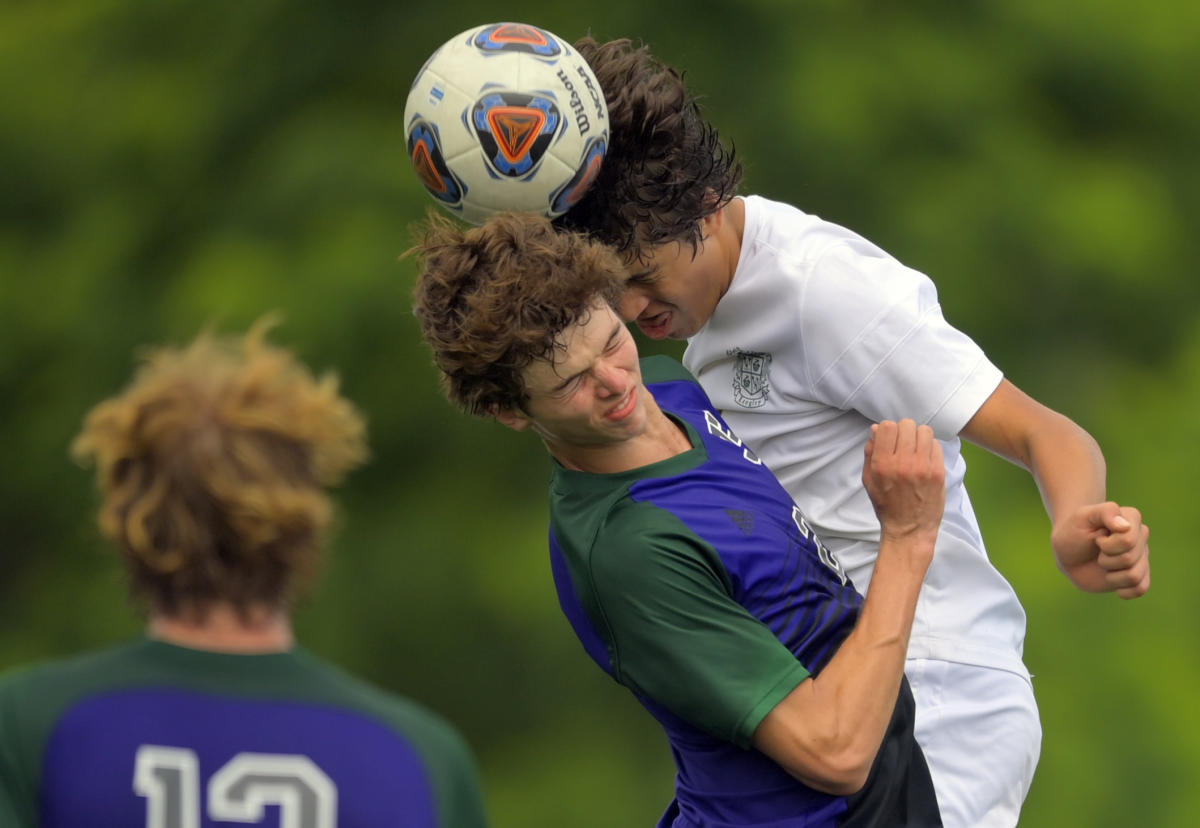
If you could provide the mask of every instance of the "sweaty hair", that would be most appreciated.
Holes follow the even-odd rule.
[[[414,313],[442,376],[443,390],[452,403],[474,416],[492,416],[499,410],[523,410],[529,398],[521,372],[536,359],[552,359],[560,334],[576,321],[583,320],[598,300],[617,302],[626,272],[619,257],[609,248],[578,233],[556,229],[549,220],[533,214],[498,214],[477,227],[466,228],[445,217],[433,215],[425,222],[418,245],[409,252],[418,254],[420,271],[414,294]]]
[[[701,241],[700,220],[727,204],[735,195],[743,173],[733,148],[724,146],[715,128],[703,118],[696,98],[688,89],[681,74],[653,57],[646,46],[635,47],[628,38],[601,43],[587,36],[574,44],[593,70],[606,97],[610,120],[610,143],[600,172],[582,200],[557,222],[564,227],[584,232],[615,248],[626,262],[645,258],[649,247],[669,242],[688,242],[695,251]]]
[[[333,510],[326,491],[366,458],[365,423],[352,405],[339,395],[336,376],[315,377],[288,352],[264,343],[268,322],[261,322],[240,340],[202,334],[185,348],[157,348],[146,356],[131,382],[121,393],[93,407],[70,450],[78,462],[95,465],[102,502],[99,515],[100,530],[122,550],[133,596],[163,615],[203,614],[215,603],[229,604],[244,618],[253,606],[287,607],[313,576]]]

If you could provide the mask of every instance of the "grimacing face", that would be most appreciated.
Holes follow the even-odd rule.
[[[702,220],[702,240],[695,250],[689,242],[666,242],[655,246],[644,262],[634,262],[619,304],[620,316],[628,322],[634,322],[649,339],[686,339],[694,335],[709,321],[719,301],[730,285],[740,249],[731,245],[721,210]],[[733,240],[732,245],[740,245],[740,240]]]
[[[645,400],[636,345],[630,332],[608,303],[598,300],[590,312],[562,333],[559,340],[565,347],[555,352],[553,360],[537,360],[525,369],[524,377],[529,400],[524,411],[505,411],[497,415],[501,422],[517,430],[532,429],[557,453],[624,442],[641,434],[647,423]]]

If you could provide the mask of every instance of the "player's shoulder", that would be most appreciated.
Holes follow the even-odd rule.
[[[465,742],[457,727],[440,713],[410,697],[383,688],[367,679],[306,650],[297,648],[296,656],[307,668],[312,678],[309,686],[314,695],[313,701],[321,701],[368,718],[428,752],[458,754],[465,751]]]
[[[752,254],[760,246],[775,254],[810,257],[819,249],[836,242],[862,238],[849,229],[791,204],[756,196],[749,196],[745,198],[746,209],[743,239],[750,244]]]
[[[136,647],[128,642],[117,645],[66,656],[41,659],[13,667],[0,673],[0,696],[10,699],[27,698],[45,702],[49,698],[60,695],[69,695],[88,692],[96,685],[113,680],[121,675],[121,669],[132,657]]]
[[[688,382],[698,384],[696,379],[688,369],[679,361],[666,355],[654,355],[645,357],[640,360],[643,382],[648,385],[676,381]]]
[[[693,570],[697,565],[705,566],[712,557],[710,545],[693,530],[668,506],[647,501],[626,500],[615,505],[601,531],[597,534],[591,553],[590,569],[598,588],[624,590],[649,586],[673,580],[681,572]]]
[[[782,277],[794,278],[827,268],[864,263],[875,267],[885,263],[899,269],[903,266],[884,249],[855,230],[789,204],[754,196],[746,198],[747,208],[744,236],[747,249],[739,266],[739,275],[759,274],[759,278]]]
[[[417,753],[436,790],[443,825],[484,827],[488,824],[478,769],[473,751],[461,730],[442,714],[408,696],[384,689],[362,677],[305,651],[298,651],[297,656],[309,662],[312,670],[323,672],[326,680],[335,685],[342,703],[391,731]]]
[[[127,672],[125,666],[129,661],[129,644],[116,647],[92,651],[70,656],[45,659],[15,667],[0,674],[0,742],[11,740],[36,751],[65,714],[79,703],[122,683]]]

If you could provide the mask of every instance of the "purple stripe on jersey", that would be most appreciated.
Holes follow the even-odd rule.
[[[703,466],[667,479],[644,478],[631,485],[630,496],[673,514],[718,553],[732,587],[732,596],[764,624],[815,674],[852,630],[861,606],[861,596],[821,559],[816,539],[800,531],[793,516],[794,502],[774,476],[734,437],[697,385],[682,380],[649,385],[662,409],[689,422],[700,435],[709,458]],[[677,769],[676,800],[659,825],[767,825],[790,828],[834,825],[847,808],[847,800],[802,786],[765,755],[704,734],[653,701],[640,699],[668,733]]]
[[[847,810],[846,798],[824,794],[800,785],[777,764],[765,755],[708,735],[676,716],[667,708],[640,694],[634,695],[660,723],[668,734],[676,767],[676,799],[658,824],[660,828],[685,828],[703,825],[758,825],[776,828],[807,828],[833,825],[836,818]]]
[[[862,599],[849,582],[843,584],[838,574],[821,560],[817,538],[800,530],[793,516],[794,502],[774,476],[740,442],[714,410],[698,385],[685,381],[668,381],[648,386],[663,409],[688,421],[699,433],[710,458],[702,468],[668,480],[643,479],[629,489],[632,497],[672,513],[717,551],[733,585],[733,597],[769,628],[813,674],[824,666],[856,622]]]
[[[549,540],[550,557],[553,576],[561,608],[589,656],[611,676],[613,671],[610,655],[607,647],[593,626],[580,602],[572,581],[567,563],[560,544],[551,529]]]
[[[118,828],[147,825],[150,808],[160,809],[155,824],[167,826],[225,826],[250,822],[268,828],[280,826],[280,801],[291,800],[299,813],[295,825],[305,828],[325,828],[321,815],[333,798],[338,825],[370,828],[437,828],[436,805],[431,780],[417,751],[396,732],[362,715],[341,709],[292,702],[230,698],[173,689],[137,690],[91,696],[68,711],[61,719],[46,747],[41,802],[44,828]],[[260,809],[262,818],[223,821],[237,808]]]

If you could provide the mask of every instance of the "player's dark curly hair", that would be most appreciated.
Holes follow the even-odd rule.
[[[414,313],[442,376],[443,389],[450,401],[474,416],[493,416],[498,410],[524,410],[529,400],[521,372],[535,360],[550,358],[560,345],[557,337],[574,322],[585,319],[598,298],[616,304],[627,272],[614,250],[578,233],[555,228],[548,219],[533,214],[506,214],[495,215],[477,227],[464,227],[443,216],[430,215],[420,232],[419,244],[408,252],[418,256],[420,270],[414,293]]]
[[[668,242],[689,242],[695,251],[700,243],[700,220],[724,206],[736,193],[743,171],[732,146],[726,148],[714,127],[703,118],[696,98],[688,89],[681,74],[653,57],[646,46],[635,46],[628,38],[601,43],[587,36],[574,45],[591,66],[604,92],[610,116],[610,144],[599,173],[584,198],[558,221],[561,226],[588,233],[616,249],[627,262],[644,257],[649,247]]]
[[[264,343],[269,321],[263,320],[240,340],[203,334],[185,348],[161,348],[150,352],[126,390],[92,408],[70,450],[80,463],[95,464],[102,501],[98,519],[102,532],[122,549],[133,595],[159,614],[202,619],[214,604],[230,605],[245,619],[257,608],[285,609],[314,574],[333,511],[326,490],[366,458],[365,423],[352,405],[339,395],[336,376],[315,377],[287,351]]]

